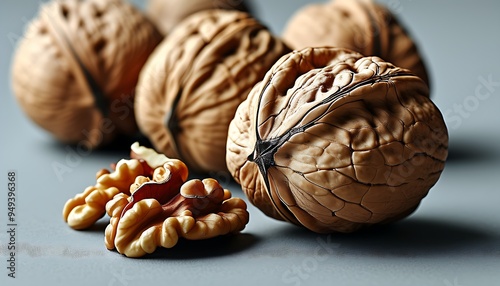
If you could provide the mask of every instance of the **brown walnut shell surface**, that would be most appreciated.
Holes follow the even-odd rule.
[[[231,10],[233,9],[245,12],[249,11],[248,7],[245,2],[242,0],[233,1],[235,0],[149,0],[147,3],[146,12],[149,17],[155,24],[162,34],[167,35],[185,18],[193,14],[204,10],[215,9],[224,9]]]
[[[308,48],[283,56],[269,71],[262,82],[256,85],[247,98],[239,107],[229,129],[227,160],[229,170],[250,201],[270,217],[291,222],[319,233],[338,232],[352,232],[364,226],[388,222],[402,218],[413,212],[439,178],[447,156],[448,134],[441,113],[429,98],[429,88],[420,78],[377,57],[365,57],[348,49],[326,48]]]
[[[189,168],[199,172],[226,171],[225,156],[228,126],[235,113],[237,107],[247,96],[252,87],[263,78],[268,69],[283,55],[290,51],[282,42],[271,34],[268,29],[246,13],[229,10],[208,10],[194,14],[183,21],[158,47],[152,54],[141,73],[137,89],[135,112],[140,130],[147,136],[158,151],[172,158],[178,158],[187,164]]]
[[[410,70],[429,85],[429,76],[423,60],[414,41],[399,22],[394,14],[385,7],[372,0],[330,0],[329,2],[312,4],[308,5],[296,12],[294,16],[288,21],[283,34],[283,40],[294,49],[302,49],[308,47],[315,47],[328,46],[351,49],[367,56],[377,56],[397,66]]]
[[[127,2],[119,0],[69,0],[65,1],[52,1],[42,6],[37,17],[33,19],[17,47],[12,66],[12,85],[14,93],[23,110],[32,120],[59,140],[66,143],[84,143],[87,148],[93,148],[109,141],[117,134],[131,135],[137,132],[133,109],[134,92],[140,70],[162,37],[153,25],[140,11]]]

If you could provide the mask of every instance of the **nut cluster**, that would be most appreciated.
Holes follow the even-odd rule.
[[[442,115],[430,98],[427,71],[415,44],[390,11],[370,0],[338,0],[307,6],[291,19],[281,40],[272,34],[265,26],[245,12],[247,6],[213,7],[226,1],[180,1],[148,1],[148,12],[166,36],[146,60],[160,36],[149,22],[120,0],[70,0],[49,5],[34,23],[28,38],[22,43],[14,64],[14,88],[22,105],[34,119],[64,141],[81,140],[80,131],[92,128],[108,114],[121,131],[133,126],[109,102],[137,87],[133,106],[138,128],[159,152],[133,144],[130,159],[120,161],[110,170],[99,170],[96,183],[66,202],[62,215],[69,226],[76,229],[86,229],[107,213],[111,219],[105,233],[105,246],[131,258],[151,253],[158,247],[172,248],[180,238],[196,240],[242,231],[249,219],[245,201],[235,198],[214,179],[188,180],[188,169],[205,173],[229,171],[251,202],[268,216],[296,224],[318,233],[351,232],[366,226],[398,220],[412,213],[440,177],[447,156],[448,134]],[[125,16],[123,29],[107,22]],[[27,64],[36,59],[41,63],[31,71]],[[49,51],[41,58],[40,46]],[[95,135],[89,139],[94,146],[98,143]]]
[[[210,178],[202,180],[194,179],[188,181],[188,169],[184,163],[176,159],[171,159],[148,148],[142,147],[135,143],[132,147],[132,159],[119,161],[113,172],[106,170],[99,171],[96,185],[88,188],[66,203],[63,210],[63,217],[70,227],[77,229],[85,229],[92,225],[107,212],[111,219],[105,233],[105,244],[108,249],[116,249],[120,253],[130,257],[136,257],[151,253],[159,246],[170,248],[174,246],[180,237],[192,240],[199,240],[241,231],[248,222],[249,217],[245,202],[238,198],[232,198],[229,190],[224,190],[216,180]]]

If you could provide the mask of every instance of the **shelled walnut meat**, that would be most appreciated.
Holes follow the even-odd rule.
[[[402,218],[413,212],[441,175],[447,155],[448,134],[441,113],[430,99],[427,85],[408,70],[397,67],[377,57],[365,57],[348,49],[326,48],[307,48],[284,56],[269,70],[262,82],[256,85],[248,97],[239,107],[229,129],[227,160],[228,168],[251,202],[269,216],[303,226],[318,233],[339,232],[352,232],[364,226],[388,222]]]
[[[161,167],[155,169],[152,180],[146,177],[137,177],[136,182],[131,188],[132,196],[123,193],[116,195],[106,206],[107,213],[111,218],[110,223],[105,230],[105,244],[108,249],[115,249],[120,253],[130,257],[139,257],[155,251],[158,246],[169,248],[175,246],[180,238],[191,240],[200,240],[242,231],[250,218],[245,203],[241,198],[232,198],[229,190],[225,190],[216,180],[210,178],[202,180],[194,179],[183,183],[180,188],[172,186],[165,168]]]
[[[132,159],[119,161],[113,171],[102,170],[97,173],[97,183],[66,203],[63,210],[63,217],[70,227],[77,229],[88,228],[107,212],[111,218],[105,232],[105,244],[108,249],[115,249],[120,253],[130,257],[137,257],[154,252],[158,246],[169,248],[175,246],[180,238],[191,240],[200,240],[238,232],[244,229],[249,219],[245,202],[239,198],[231,197],[230,191],[224,189],[215,179],[209,178],[201,180],[197,179],[188,180],[188,169],[182,161],[170,158],[135,143],[130,147]]]
[[[308,47],[328,46],[351,49],[367,56],[377,56],[399,67],[409,69],[429,85],[429,77],[422,58],[414,41],[399,22],[394,14],[388,9],[372,0],[331,0],[325,3],[310,4],[297,11],[293,17],[288,21],[283,34],[283,40],[294,49],[302,49]]]
[[[226,171],[225,156],[228,126],[235,113],[237,107],[247,96],[252,87],[261,80],[269,68],[284,54],[290,51],[280,40],[275,37],[261,24],[246,13],[226,10],[208,10],[194,14],[186,19],[158,46],[149,59],[141,73],[137,89],[135,112],[139,128],[151,141],[157,150],[173,158],[178,158],[187,164],[189,168],[201,172]]]
[[[237,10],[245,12],[249,11],[246,1],[240,0],[162,0],[148,0],[147,2],[146,13],[156,26],[164,35],[168,35],[170,31],[178,25],[185,18],[197,12],[212,9],[218,9]]]
[[[169,184],[176,182],[175,188],[179,188],[186,181],[188,174],[188,170],[184,163],[176,159],[169,158],[162,154],[158,154],[154,150],[140,146],[135,142],[131,147],[131,159],[123,159],[114,164],[112,170],[102,169],[96,173],[96,184],[88,187],[82,192],[66,202],[63,209],[63,218],[71,228],[78,229],[85,229],[90,227],[105,214],[105,206],[114,196],[120,193],[130,195],[130,189],[135,187],[137,177],[149,177],[153,175],[154,169],[162,166],[173,176]]]
[[[33,19],[17,47],[12,66],[12,86],[16,97],[24,112],[36,123],[62,142],[76,144],[84,144],[86,148],[94,148],[107,142],[119,133],[127,135],[135,134],[137,130],[133,110],[133,96],[139,73],[149,55],[161,40],[162,36],[140,11],[124,0],[72,0],[58,1],[54,0],[42,6],[37,17]]]

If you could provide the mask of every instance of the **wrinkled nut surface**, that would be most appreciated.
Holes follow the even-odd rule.
[[[105,244],[108,249],[116,249],[120,253],[130,257],[139,257],[155,251],[158,246],[170,248],[176,245],[179,238],[185,238],[191,240],[199,240],[241,231],[248,222],[249,218],[245,202],[238,198],[231,198],[231,194],[228,190],[224,190],[215,179],[205,179],[201,181],[196,179],[185,182],[182,186],[172,186],[171,180],[163,175],[167,166],[156,168],[153,179],[138,178],[133,193],[131,197],[123,193],[116,195],[106,206],[107,213],[111,218],[105,232]]]
[[[365,57],[349,50],[332,48],[307,48],[284,56],[272,67],[262,82],[255,86],[247,99],[239,107],[229,129],[227,161],[229,170],[242,187],[251,202],[269,216],[297,224],[319,233],[338,232],[350,232],[365,226],[399,219],[413,212],[441,175],[447,155],[448,135],[441,113],[429,98],[427,84],[407,70],[399,68],[376,57]]]
[[[354,50],[366,56],[377,56],[397,66],[410,70],[416,75],[429,84],[428,74],[423,61],[414,42],[390,11],[381,5],[372,0],[330,0],[329,2],[313,4],[306,6],[297,12],[289,21],[284,29],[283,40],[294,49],[302,49],[308,47],[314,47],[329,46]]]
[[[225,156],[228,126],[235,113],[237,107],[247,96],[254,84],[261,80],[267,71],[278,58],[289,51],[283,43],[272,35],[263,25],[243,12],[224,10],[210,10],[196,13],[186,19],[158,46],[149,59],[141,73],[137,89],[135,112],[139,128],[151,141],[157,150],[169,157],[182,159],[190,169],[203,172],[226,171]]]
[[[96,175],[96,184],[85,189],[83,193],[78,194],[73,198],[68,200],[63,207],[63,218],[71,228],[78,229],[85,229],[91,226],[105,214],[105,209],[106,203],[112,199],[118,193],[130,194],[131,185],[135,184],[137,176],[149,176],[153,174],[153,168],[166,164],[170,166],[175,165],[178,169],[172,169],[172,171],[182,177],[186,180],[188,171],[184,164],[180,165],[176,159],[169,159],[162,154],[158,154],[151,149],[140,146],[138,143],[134,143],[131,148],[131,153],[133,158],[129,160],[123,159],[118,162],[112,172],[105,169],[99,171]]]
[[[225,9],[230,10],[234,9],[239,11],[248,12],[248,8],[244,0],[240,0],[236,1],[232,0],[209,0],[211,1],[203,0],[149,0],[147,3],[146,12],[149,17],[155,24],[158,29],[165,35],[166,35],[184,19],[189,16],[197,12],[210,9]]]
[[[73,0],[59,1],[53,0],[42,6],[38,15],[29,25],[16,50],[12,66],[12,85],[14,93],[24,112],[36,123],[62,142],[83,144],[88,148],[93,148],[108,142],[118,133],[128,135],[135,134],[137,128],[133,114],[133,102],[134,92],[140,70],[155,47],[163,38],[153,25],[142,13],[127,2],[120,0]]]

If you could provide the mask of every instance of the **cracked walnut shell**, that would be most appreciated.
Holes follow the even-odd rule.
[[[247,96],[252,87],[262,78],[275,61],[290,50],[261,24],[246,13],[230,10],[208,10],[194,14],[187,18],[158,46],[149,59],[141,73],[137,89],[135,112],[140,130],[147,136],[158,151],[172,158],[179,158],[191,169],[201,172],[227,171],[225,160],[225,155],[228,125],[235,113],[237,107]]]
[[[123,193],[116,196],[106,205],[107,213],[111,218],[105,232],[105,244],[108,249],[116,249],[120,253],[130,257],[139,257],[155,251],[158,246],[169,248],[175,246],[181,237],[190,240],[199,240],[241,231],[248,222],[249,218],[245,202],[238,198],[231,198],[231,194],[228,190],[224,190],[216,180],[210,178],[202,181],[195,179],[186,182],[179,188],[176,183],[165,177],[165,167],[158,167],[152,180],[142,177],[138,177],[131,197]]]
[[[294,49],[302,49],[308,47],[314,47],[329,46],[354,50],[366,56],[377,56],[397,66],[410,70],[429,85],[429,77],[424,63],[415,43],[396,18],[397,17],[386,8],[372,0],[331,0],[325,3],[310,4],[298,11],[288,22],[283,33],[283,40]]]
[[[117,134],[134,135],[137,131],[133,110],[134,92],[140,70],[155,47],[161,41],[162,36],[140,11],[125,1],[119,0],[71,0],[59,1],[53,0],[42,6],[37,17],[33,19],[17,47],[12,66],[12,85],[14,93],[22,109],[33,121],[60,141],[73,144],[84,144],[86,148],[93,148],[109,142]]]
[[[319,233],[338,232],[352,232],[364,226],[397,220],[412,213],[441,175],[447,155],[448,135],[441,113],[429,98],[429,89],[422,80],[405,69],[399,68],[376,57],[365,57],[351,50],[332,48],[308,48],[283,56],[268,72],[263,81],[255,86],[248,97],[239,107],[229,129],[227,160],[229,170],[251,202],[270,217],[291,222]]]

